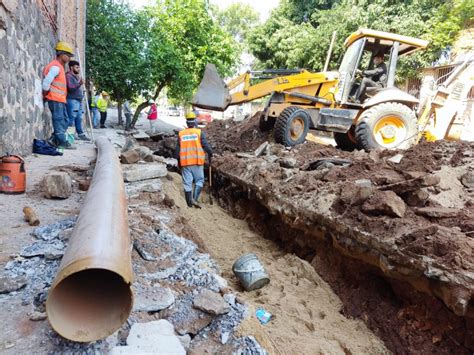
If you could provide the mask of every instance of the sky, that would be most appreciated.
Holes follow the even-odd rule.
[[[260,18],[262,22],[266,20],[269,17],[271,10],[277,7],[279,3],[279,0],[217,0],[210,0],[210,3],[217,5],[220,9],[224,9],[230,5],[239,2],[251,5],[260,15]],[[131,5],[136,8],[140,8],[153,2],[152,0],[127,0]]]

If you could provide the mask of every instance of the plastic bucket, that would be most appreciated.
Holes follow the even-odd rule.
[[[258,258],[255,254],[251,253],[241,256],[233,265],[232,270],[243,286],[245,290],[249,291],[258,289],[264,286],[270,282],[270,280]]]

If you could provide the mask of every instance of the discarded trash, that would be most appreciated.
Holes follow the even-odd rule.
[[[258,308],[256,311],[256,316],[261,323],[262,324],[267,324],[270,320],[272,316],[272,314],[268,312],[264,309],[262,308]]]
[[[24,207],[23,210],[24,215],[25,219],[29,224],[31,226],[38,226],[40,223],[40,221],[35,212],[31,207]]]
[[[242,284],[245,290],[249,291],[261,288],[270,282],[270,280],[258,258],[254,253],[250,253],[242,256],[234,263],[232,269],[234,273],[239,280]]]
[[[6,156],[0,157],[0,192],[7,194],[20,194],[25,192],[26,188],[26,178],[25,163],[22,157],[15,155],[11,155],[7,154]]]

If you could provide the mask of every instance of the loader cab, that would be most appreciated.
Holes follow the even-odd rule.
[[[427,47],[427,42],[423,40],[395,34],[365,29],[361,29],[349,36],[344,43],[347,49],[339,67],[339,73],[340,77],[335,97],[339,105],[356,106],[361,106],[351,100],[360,85],[361,78],[357,74],[357,70],[370,70],[374,68],[374,58],[378,52],[384,54],[384,61],[387,67],[387,78],[382,87],[372,89],[367,91],[367,96],[372,96],[385,89],[394,88],[397,63],[400,56],[410,54],[417,50]]]

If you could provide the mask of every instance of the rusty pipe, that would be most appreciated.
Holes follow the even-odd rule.
[[[127,319],[132,309],[133,299],[131,284],[133,277],[131,258],[131,246],[128,225],[127,205],[121,168],[116,152],[111,143],[104,137],[98,137],[95,143],[98,149],[97,161],[90,187],[87,194],[56,277],[50,289],[46,304],[47,317],[54,330],[62,336],[73,341],[86,342],[102,339],[115,332]]]

